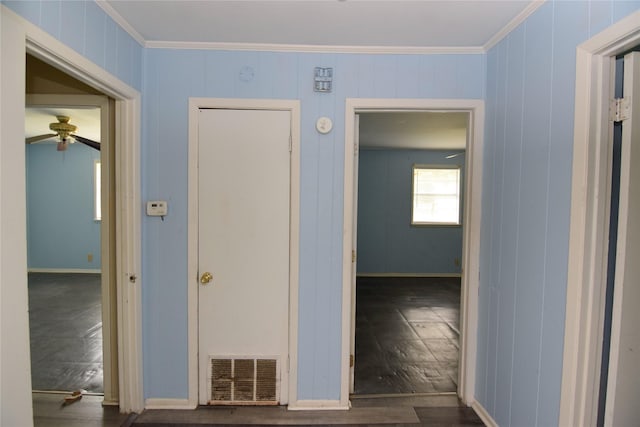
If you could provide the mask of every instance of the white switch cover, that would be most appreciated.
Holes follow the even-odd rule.
[[[167,201],[148,201],[146,207],[146,212],[148,216],[167,216]]]

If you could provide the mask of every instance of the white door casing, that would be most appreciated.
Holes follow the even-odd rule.
[[[360,118],[359,114],[355,114],[354,121],[354,156],[353,163],[353,203],[352,250],[351,279],[352,283],[351,300],[351,305],[352,317],[354,317],[356,312],[356,291],[357,261],[358,248],[357,247],[357,232],[358,206],[359,148],[359,134]],[[355,393],[355,343],[356,337],[355,324],[355,320],[351,321],[351,337],[350,358],[349,362],[350,366],[349,379],[349,393]]]
[[[3,277],[10,278],[11,287],[2,280],[2,291],[11,289],[11,294],[4,294],[20,313],[27,313],[26,301],[14,285],[18,283],[26,283],[26,258],[22,256],[26,251],[26,215],[24,215],[25,186],[24,155],[25,54],[29,53],[115,99],[116,126],[115,137],[118,147],[114,161],[116,168],[116,202],[120,208],[116,214],[116,269],[118,323],[119,399],[120,410],[124,412],[143,410],[141,334],[141,296],[139,283],[140,261],[140,160],[139,153],[140,93],[45,32],[0,4],[1,39],[12,46],[9,50],[4,43],[0,52],[2,99],[0,108],[4,112],[0,118],[1,140],[0,157],[5,159],[3,166],[12,165],[4,169],[0,184],[3,202],[13,217],[0,215],[3,224],[12,224],[8,227],[0,225],[3,230],[3,241],[12,243],[11,252],[3,252],[2,263]],[[23,386],[3,398],[3,409],[13,408],[9,417],[19,413],[30,414],[31,396],[24,402]],[[11,339],[16,341],[15,346],[28,348],[28,332],[23,336],[27,320],[17,315],[13,320]],[[21,378],[20,383],[26,383],[30,390],[30,378]],[[134,285],[129,282],[131,275],[138,278]],[[21,421],[19,425],[30,425]]]
[[[608,239],[611,167],[611,143],[612,129],[609,117],[610,100],[613,96],[613,73],[616,56],[627,51],[640,43],[640,10],[624,18],[579,46],[576,57],[576,83],[569,250],[560,411],[558,424],[565,426],[596,426],[598,403],[597,405],[602,349],[607,256],[606,251]]]
[[[210,355],[219,358],[279,358],[279,396],[281,404],[296,403],[299,217],[299,168],[300,114],[299,101],[277,100],[191,98],[189,113],[189,295],[189,398],[184,407],[193,407],[206,401],[208,396],[206,377],[209,372],[208,360]],[[200,138],[202,131],[225,132],[233,139],[220,138],[205,146]],[[207,270],[213,277],[209,284],[200,284],[200,278]],[[267,193],[266,189],[276,186],[277,195]],[[205,214],[211,221],[203,220]]]
[[[482,163],[484,124],[484,104],[483,100],[467,99],[346,99],[345,124],[344,200],[343,263],[342,360],[340,407],[349,407],[349,392],[353,384],[351,380],[350,355],[354,345],[353,324],[355,320],[354,282],[352,256],[355,228],[354,213],[356,206],[355,192],[357,188],[357,182],[354,178],[355,168],[354,162],[356,150],[355,131],[357,112],[396,111],[426,111],[430,110],[464,112],[469,112],[465,190],[463,219],[464,223],[462,265],[463,273],[461,296],[460,319],[461,326],[458,395],[464,403],[471,406],[475,404],[475,372],[477,345],[477,321],[479,274],[479,250],[480,242]]]
[[[619,209],[613,307],[612,316],[610,358],[605,413],[605,426],[637,425],[640,420],[640,407],[636,402],[640,393],[640,315],[638,308],[640,304],[640,265],[637,261],[640,251],[640,167],[640,52],[634,52],[624,56],[624,98],[630,103],[628,117],[622,121],[622,141]]]

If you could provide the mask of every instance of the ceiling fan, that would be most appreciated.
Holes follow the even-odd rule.
[[[40,142],[55,137],[59,138],[57,149],[59,151],[65,151],[67,148],[69,143],[79,142],[97,150],[100,150],[100,143],[74,134],[78,126],[69,123],[71,117],[67,116],[60,115],[56,116],[58,121],[51,123],[48,128],[56,133],[39,135],[25,139],[26,144],[30,144]]]

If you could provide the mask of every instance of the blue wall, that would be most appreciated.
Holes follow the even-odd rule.
[[[455,266],[454,259],[462,259],[462,227],[440,226],[411,226],[411,216],[412,168],[414,164],[439,165],[460,165],[462,170],[461,182],[464,182],[464,155],[449,159],[444,158],[451,152],[418,150],[369,150],[361,149],[359,153],[358,186],[358,258],[357,269],[359,273],[460,273],[460,266]]]
[[[150,49],[145,51],[143,157],[144,199],[168,199],[171,213],[163,222],[153,218],[143,218],[143,286],[144,310],[143,314],[145,389],[146,397],[183,398],[187,396],[187,140],[188,97],[284,98],[301,100],[301,203],[298,398],[303,399],[338,399],[340,395],[340,356],[342,293],[342,239],[345,99],[349,97],[385,98],[484,98],[484,57],[480,55],[368,55]],[[334,93],[314,93],[312,85],[313,69],[317,66],[334,67]],[[314,121],[321,116],[329,116],[334,122],[334,129],[327,135],[317,134]],[[255,77],[250,83],[239,80],[238,72],[245,64],[254,67]]]
[[[576,46],[639,7],[640,2],[603,1],[595,2],[576,2],[559,1],[546,3],[487,54],[486,127],[482,226],[477,378],[476,397],[501,426],[557,426],[559,412],[567,278],[575,83]]]
[[[142,46],[123,29],[93,1],[67,0],[22,0],[16,1],[0,0],[5,5],[26,19],[132,87],[140,91],[142,82]]]
[[[65,152],[57,152],[55,144],[40,143],[26,146],[26,155],[28,267],[38,269],[101,269],[100,232],[100,222],[94,220],[94,160],[99,159],[99,152],[82,144],[71,144]],[[93,261],[89,262],[86,256],[93,253]]]

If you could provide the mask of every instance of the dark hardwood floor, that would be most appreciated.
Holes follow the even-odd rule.
[[[313,425],[330,426],[376,426],[380,425],[408,427],[421,426],[444,427],[480,426],[485,425],[471,408],[462,406],[455,395],[434,395],[430,396],[415,396],[380,398],[352,398],[352,408],[347,411],[329,411],[325,410],[305,411],[289,411],[284,407],[200,407],[192,411],[164,410],[153,410],[145,411],[134,420],[132,425],[140,427],[172,427],[196,425],[200,426],[241,425],[251,426],[282,425],[309,426]]]
[[[34,393],[34,426],[39,427],[77,426],[118,427],[138,426],[143,427],[246,425],[306,425],[365,426],[369,425],[406,426],[475,426],[484,424],[473,410],[460,404],[455,394],[457,374],[460,279],[359,279],[357,287],[356,394],[351,400],[352,408],[348,411],[288,411],[286,407],[200,407],[195,410],[148,410],[139,415],[120,415],[116,407],[102,407],[102,396],[86,396],[71,405],[63,405],[64,394]],[[34,389],[55,390],[74,390],[80,388],[95,391],[102,389],[100,298],[99,275],[60,275],[30,274],[29,287],[32,346],[32,372]],[[370,394],[389,394],[407,393],[403,395],[372,398]]]
[[[96,393],[103,393],[102,334],[100,274],[40,273],[30,273],[28,279],[32,386],[33,390],[58,391],[71,391],[81,389]]]
[[[356,316],[355,394],[447,393],[456,392],[458,375],[460,284],[460,278],[373,278],[359,277],[357,281]]]

